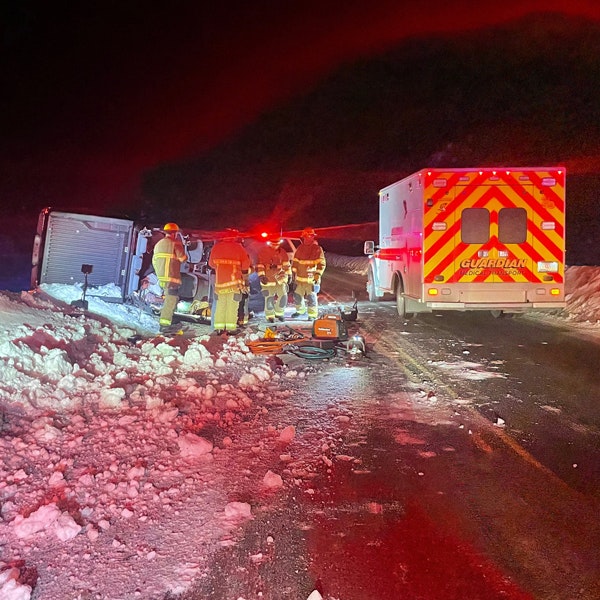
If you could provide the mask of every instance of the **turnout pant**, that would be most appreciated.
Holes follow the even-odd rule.
[[[236,330],[238,326],[238,314],[239,302],[241,298],[241,293],[230,291],[215,293],[216,300],[216,304],[213,327],[215,331],[227,330],[230,331]]]
[[[318,318],[318,303],[317,294],[312,283],[299,281],[296,285],[294,293],[295,308],[297,313],[302,314],[300,315],[307,313],[309,318],[314,319]]]
[[[237,321],[240,326],[248,324],[249,318],[249,294],[241,294],[241,299],[238,304],[238,310]]]
[[[284,316],[286,305],[287,307],[287,293],[288,287],[286,283],[279,284],[277,283],[270,283],[266,285],[261,285],[262,294],[265,299],[264,310],[265,314],[265,318],[282,317]]]
[[[164,300],[159,319],[159,326],[170,326],[172,323],[172,319],[179,300],[180,285],[176,284],[168,284],[164,289]]]

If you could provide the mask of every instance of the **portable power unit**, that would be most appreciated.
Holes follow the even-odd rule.
[[[327,314],[321,316],[313,322],[312,336],[317,339],[323,339],[344,341],[348,339],[348,332],[344,321],[341,314]]]

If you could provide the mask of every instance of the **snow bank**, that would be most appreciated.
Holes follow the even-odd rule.
[[[347,272],[359,274],[367,276],[368,267],[368,256],[351,257],[339,255],[329,252],[325,252],[327,264],[329,266],[339,268]]]
[[[600,268],[593,266],[572,266],[567,269],[567,275],[565,284],[565,288],[569,319],[576,322],[600,323]]]
[[[151,341],[132,344],[127,339],[142,328],[144,324],[132,318],[129,329],[76,314],[65,314],[56,306],[34,293],[23,292],[20,299],[10,299],[6,296],[0,296],[0,309],[6,329],[0,337],[0,357],[3,369],[3,376],[0,382],[0,398],[9,399],[12,405],[20,404],[24,409],[74,411],[83,403],[108,408],[120,408],[131,403],[138,380],[143,379],[210,370],[214,364],[214,359],[203,343],[208,337],[195,339],[184,349],[165,343]],[[122,317],[121,307],[104,302],[104,313],[115,312]],[[245,353],[240,350],[237,354],[237,359]]]
[[[207,547],[235,543],[234,532],[253,515],[249,503],[229,501],[226,492],[233,471],[229,456],[240,452],[240,444],[223,433],[264,402],[282,403],[289,394],[276,385],[280,377],[268,366],[266,358],[252,354],[242,337],[217,340],[206,335],[191,339],[165,341],[161,338],[127,341],[143,325],[134,319],[126,326],[109,320],[115,305],[94,300],[105,318],[90,318],[46,300],[40,293],[25,293],[0,296],[0,315],[5,329],[0,333],[0,405],[4,420],[0,446],[0,532],[5,563],[0,563],[0,597],[12,600],[35,598],[58,600],[68,597],[160,598],[185,591],[206,567]],[[39,573],[34,591],[19,571],[7,566],[21,563]],[[273,473],[270,488],[283,488],[284,480]],[[264,472],[256,474],[256,493],[264,488]],[[243,454],[253,461],[255,454],[248,448]],[[246,469],[238,466],[239,476],[247,479]],[[190,522],[195,524],[193,540],[189,535]],[[134,556],[135,564],[122,560]]]

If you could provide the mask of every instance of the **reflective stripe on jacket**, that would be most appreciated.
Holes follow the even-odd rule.
[[[152,260],[152,264],[160,285],[164,288],[168,283],[181,284],[181,264],[187,260],[187,257],[184,246],[180,240],[167,236],[159,241],[154,248]]]
[[[296,249],[292,263],[292,270],[297,281],[302,282],[313,282],[314,278],[314,274],[322,275],[326,267],[326,262],[324,252],[321,246],[316,241],[309,244],[303,243]]]
[[[215,269],[215,290],[217,293],[226,292],[238,292],[246,283],[247,275],[251,265],[250,258],[241,243],[228,240],[216,242],[211,251],[209,258],[209,266]]]
[[[278,283],[276,275],[283,279],[283,277],[287,278],[291,273],[291,264],[287,253],[282,247],[273,247],[269,245],[265,245],[259,251],[255,268],[257,274],[261,277],[265,275],[271,284]]]

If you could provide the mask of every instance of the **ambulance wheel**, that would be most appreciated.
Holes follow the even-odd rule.
[[[490,312],[492,317],[497,318],[501,318],[505,316],[504,312],[501,310],[491,310]]]
[[[375,287],[374,274],[371,266],[368,270],[367,287],[368,298],[370,302],[375,302],[379,301],[379,297],[376,294]]]
[[[398,284],[396,288],[396,305],[398,314],[400,318],[409,319],[413,317],[413,313],[407,312],[406,307],[406,300],[403,294],[403,289],[401,284]]]

